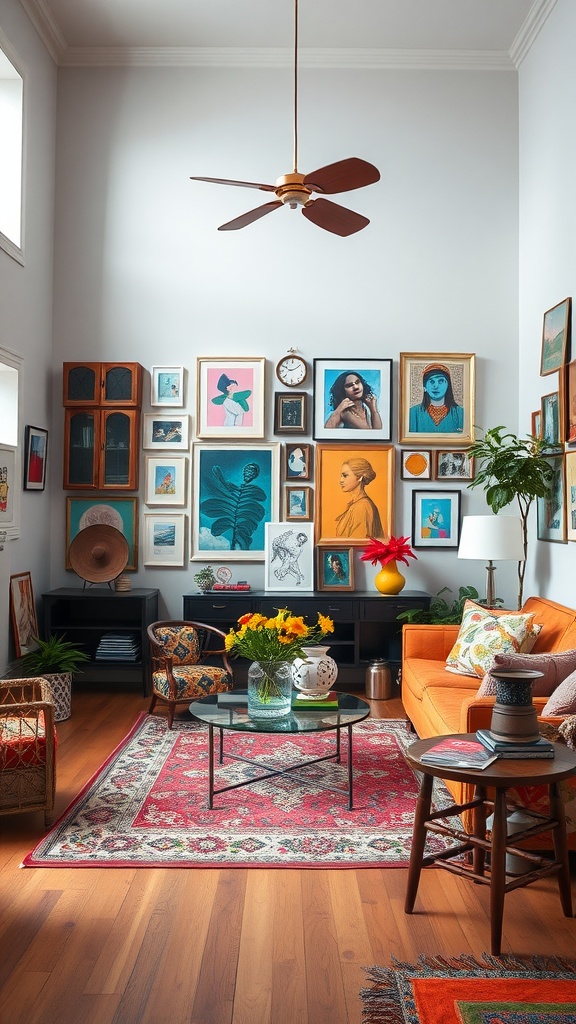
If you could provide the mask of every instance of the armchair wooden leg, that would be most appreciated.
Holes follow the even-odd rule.
[[[175,711],[176,706],[175,703],[170,702],[168,706],[168,729],[172,729]]]

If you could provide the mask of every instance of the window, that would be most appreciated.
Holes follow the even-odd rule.
[[[22,178],[23,156],[23,102],[24,80],[16,65],[17,59],[5,36],[0,30],[0,149],[2,153],[0,164],[0,247],[19,262],[23,264],[22,241]]]

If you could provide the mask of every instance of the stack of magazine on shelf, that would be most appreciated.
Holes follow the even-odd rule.
[[[100,661],[116,661],[137,662],[140,657],[140,645],[136,636],[132,634],[113,633],[111,632],[102,635],[97,647],[95,655],[95,660]]]
[[[475,736],[483,745],[487,751],[496,754],[498,758],[511,759],[545,759],[554,757],[554,745],[543,737],[531,742],[509,742],[496,739],[488,729],[478,729]]]
[[[482,743],[462,737],[452,736],[441,740],[418,758],[421,762],[435,766],[441,766],[458,768],[483,769],[495,761],[499,755],[495,753],[490,753]]]

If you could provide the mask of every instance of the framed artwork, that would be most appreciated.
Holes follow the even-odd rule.
[[[559,370],[569,357],[570,326],[571,298],[567,298],[544,313],[542,339],[540,376],[544,376]]]
[[[543,439],[551,446],[558,446],[560,442],[560,405],[558,392],[554,392],[541,397],[541,430]]]
[[[182,366],[154,366],[151,370],[151,396],[150,405],[155,406],[167,406],[182,407],[184,403],[184,370]]]
[[[313,435],[315,439],[342,441],[352,430],[354,441],[390,441],[392,436],[392,359],[360,359],[356,360],[326,359],[314,359],[314,428]]]
[[[35,640],[39,635],[38,625],[32,585],[31,575],[29,571],[10,575],[10,608],[16,655],[17,659],[38,647]]]
[[[537,505],[537,536],[538,540],[563,543],[567,541],[566,507],[564,493],[564,458],[563,454],[549,456],[547,460],[553,468],[552,489],[549,497],[536,499]]]
[[[531,435],[537,438],[540,438],[542,429],[541,425],[542,421],[541,414],[541,409],[538,410],[531,413]]]
[[[425,444],[468,444],[474,441],[475,361],[474,353],[400,353],[400,443],[407,444],[419,441]]]
[[[129,497],[112,498],[107,496],[103,499],[91,497],[66,497],[66,569],[72,569],[68,554],[71,542],[80,530],[96,524],[104,524],[112,526],[121,531],[127,539],[129,547],[129,560],[125,569],[137,571],[138,565],[137,499]]]
[[[474,459],[464,450],[435,451],[435,480],[472,480],[474,477]]]
[[[458,547],[460,527],[460,511],[461,491],[414,490],[412,494],[412,547],[417,548],[436,548],[449,549]]]
[[[151,450],[188,450],[189,444],[189,415],[179,415],[168,417],[157,414],[144,414],[143,419],[143,448]]]
[[[144,549],[144,557],[143,562],[144,566],[179,567],[184,566],[185,514],[151,514],[147,513],[143,515],[144,525],[143,531]]]
[[[354,548],[345,546],[334,545],[316,549],[317,561],[317,589],[321,591],[354,591]]]
[[[146,465],[145,501],[147,505],[163,505],[184,506],[186,502],[186,470],[187,458],[165,454],[160,457],[146,456]]]
[[[274,434],[307,434],[307,401],[308,397],[306,392],[275,392],[274,422]]]
[[[312,488],[308,486],[303,486],[293,485],[285,487],[284,496],[285,502],[284,515],[284,519],[288,521],[310,521],[312,518]]]
[[[566,501],[566,535],[567,541],[576,541],[576,451],[568,451],[565,456],[565,479]]]
[[[416,450],[406,449],[400,451],[401,465],[400,471],[402,479],[432,479],[433,463],[432,452],[428,450]]]
[[[0,444],[0,530],[4,530],[17,525],[18,509],[16,471],[16,449]],[[20,484],[18,480],[18,489]]]
[[[201,438],[263,438],[265,434],[265,358],[197,358],[197,435]]]
[[[286,444],[284,447],[284,477],[286,481],[301,480],[312,480],[312,445],[307,443],[302,444]]]
[[[44,490],[46,477],[46,465],[48,438],[48,430],[28,425],[25,428],[24,484],[24,490]]]
[[[306,523],[293,527],[284,522],[266,522],[265,527],[265,575],[264,590],[269,591],[289,591],[292,593],[314,590],[314,556],[313,523]]]
[[[393,533],[394,446],[362,444],[356,445],[317,444],[316,449],[316,471],[315,512],[316,543],[326,545],[345,541],[352,546],[364,546],[371,537],[384,538]]]
[[[265,551],[265,523],[279,520],[279,447],[278,443],[260,444],[196,444],[194,446],[194,471],[191,560],[264,561]]]
[[[576,359],[567,365],[565,375],[565,411],[566,429],[564,435],[567,444],[571,447],[576,446]]]

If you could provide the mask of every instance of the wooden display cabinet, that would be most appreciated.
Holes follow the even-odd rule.
[[[66,408],[65,413],[64,436],[64,472],[63,485],[65,489],[114,490],[134,490],[138,489],[139,435],[140,413],[137,409],[102,409],[89,408]]]
[[[140,409],[142,392],[142,367],[139,363],[117,362],[64,362],[63,367],[63,406],[68,407],[93,407],[111,406]]]

